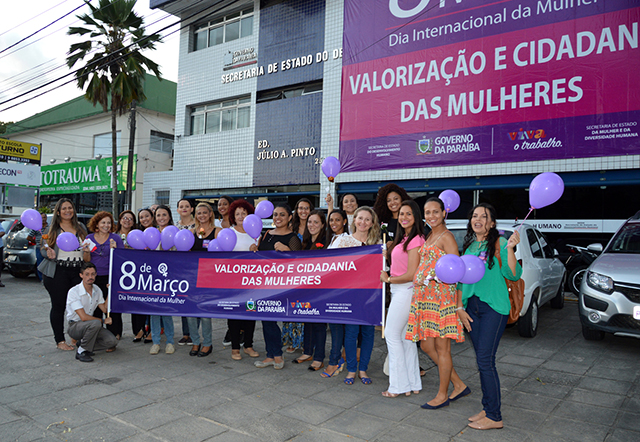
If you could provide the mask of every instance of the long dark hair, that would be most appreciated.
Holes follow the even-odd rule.
[[[354,193],[345,193],[340,197],[339,204],[339,209],[344,210],[343,204],[345,197],[350,195],[353,196],[356,201],[356,208],[360,206],[359,201],[357,197]]]
[[[401,187],[394,183],[390,183],[379,189],[373,208],[377,215],[381,223],[388,223],[393,218],[393,214],[389,209],[387,203],[387,197],[389,193],[394,192],[398,194],[402,201],[411,200],[411,199],[405,190]]]
[[[442,211],[445,212],[445,207],[444,203],[440,198],[436,197],[432,197],[428,198],[423,207],[426,207],[426,204],[430,202],[434,202],[438,203]],[[425,238],[427,238],[432,234],[432,230],[430,230],[425,236]],[[446,224],[446,218],[443,222],[443,224]]]
[[[300,198],[302,199],[298,200],[293,210],[293,216],[291,222],[291,227],[293,232],[297,234],[301,223],[301,221],[298,214],[298,209],[300,202],[304,202],[308,204],[311,212],[313,209],[313,205],[309,199],[305,198]]]
[[[154,221],[156,220],[155,218],[158,210],[161,209],[162,209],[168,212],[169,216],[169,221],[168,225],[174,225],[174,222],[172,216],[172,212],[170,207],[166,205],[158,205],[154,214]],[[156,223],[157,225],[157,220]]]
[[[71,200],[67,198],[62,198],[57,201],[54,209],[51,224],[49,228],[47,243],[51,249],[55,247],[58,234],[58,230],[60,230],[60,216],[61,206],[65,203],[69,203],[73,206],[74,214],[71,223],[76,231],[76,235],[82,240],[86,237],[87,233],[83,225],[78,221],[77,212]]]
[[[408,245],[415,237],[419,236],[424,237],[424,228],[422,220],[422,215],[419,207],[415,201],[411,200],[406,200],[401,203],[400,210],[405,206],[410,207],[414,217],[414,223],[409,232],[405,233],[404,227],[399,222],[394,240],[389,251],[389,257],[392,250],[404,240],[406,234],[406,240],[403,245],[403,250],[406,254]]]
[[[156,227],[157,225],[155,219],[155,215],[153,211],[150,208],[146,207],[147,208],[143,208],[138,211],[138,220],[136,228],[141,230],[145,230],[145,227],[141,224],[140,219],[140,214],[144,211],[148,212],[151,216],[152,222],[151,227]]]
[[[493,266],[494,262],[493,258],[496,251],[496,242],[500,235],[495,225],[496,221],[496,213],[495,209],[491,204],[485,203],[479,203],[469,212],[467,230],[463,244],[463,254],[476,239],[476,235],[471,226],[474,211],[478,208],[484,208],[489,217],[488,222],[493,221],[494,225],[489,230],[486,241],[487,241],[487,263],[490,270]]]
[[[339,214],[342,218],[343,232],[348,233],[348,219],[347,215],[345,211],[341,209],[334,209],[329,215],[326,224],[326,246],[330,245],[332,240],[335,235],[330,226],[330,219],[333,214]]]
[[[327,225],[326,218],[324,212],[316,209],[317,210],[312,210],[309,214],[309,218],[311,215],[315,215],[319,216],[320,220],[323,225],[323,229]],[[303,236],[302,245],[304,250],[311,241],[312,240],[312,236],[307,228],[305,226],[305,230]],[[320,231],[315,241],[322,241],[322,236]]]

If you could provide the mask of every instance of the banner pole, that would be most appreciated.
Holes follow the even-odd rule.
[[[385,322],[386,324],[385,317],[385,284],[383,283],[381,288],[382,294],[381,299],[382,297],[381,307],[382,307],[381,336],[384,340],[385,332]],[[386,243],[386,233],[383,233],[383,239],[382,250],[385,251],[387,250]],[[386,267],[386,262],[385,253],[382,253],[382,270],[384,271]]]
[[[107,288],[108,288],[107,312],[107,318],[111,317],[110,316],[111,306],[111,289],[112,283],[111,285],[112,274],[113,252],[114,248],[110,248],[110,255],[109,272],[109,276]]]

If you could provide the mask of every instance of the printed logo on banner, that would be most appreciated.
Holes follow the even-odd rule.
[[[535,139],[546,138],[546,135],[544,129],[525,130],[524,128],[520,128],[519,131],[513,132],[508,132],[509,137],[513,141],[518,140]]]
[[[168,268],[167,264],[163,263],[160,263],[158,267],[158,272],[163,276],[166,278],[168,275]]]
[[[563,142],[555,137],[548,138],[544,129],[529,129],[521,128],[517,131],[511,131],[506,133],[511,141],[519,141],[513,145],[513,150],[534,150],[538,149],[561,148],[563,147]]]
[[[296,301],[290,303],[292,308],[292,314],[297,315],[321,315],[317,308],[312,308],[311,302],[304,302]]]
[[[433,154],[432,153],[433,147],[433,143],[432,139],[421,139],[423,140],[418,140],[417,147],[417,155]]]
[[[256,311],[256,303],[251,299],[246,302],[246,311]]]

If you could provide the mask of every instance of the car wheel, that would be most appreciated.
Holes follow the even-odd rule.
[[[582,326],[582,333],[585,340],[595,341],[599,340],[603,340],[605,335],[605,332],[587,327],[583,325]]]
[[[587,266],[581,266],[576,268],[570,273],[569,278],[569,286],[572,292],[577,296],[578,296],[582,279],[586,273]]]
[[[538,307],[537,300],[533,297],[531,303],[525,315],[521,317],[518,321],[518,331],[521,337],[532,337],[536,336],[537,332],[538,322]]]
[[[564,292],[565,282],[564,280],[566,276],[566,272],[561,283],[559,286],[558,291],[556,295],[553,299],[551,299],[549,305],[550,303],[551,308],[558,309],[562,309],[564,306]]]
[[[14,277],[16,278],[23,279],[27,278],[31,273],[31,272],[20,271],[10,270],[10,274]]]

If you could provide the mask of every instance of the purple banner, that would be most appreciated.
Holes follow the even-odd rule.
[[[386,169],[628,155],[640,153],[640,84],[637,80],[640,64],[639,32],[640,10],[636,1],[618,0],[605,2],[587,1],[495,1],[376,0],[369,2],[346,0],[345,11],[340,148],[342,172]]]
[[[112,249],[110,284],[110,309],[115,312],[173,316],[224,318],[234,319],[379,325],[382,319],[382,285],[379,279],[382,263],[381,246],[299,252],[249,252],[229,253],[140,251],[124,249]]]

